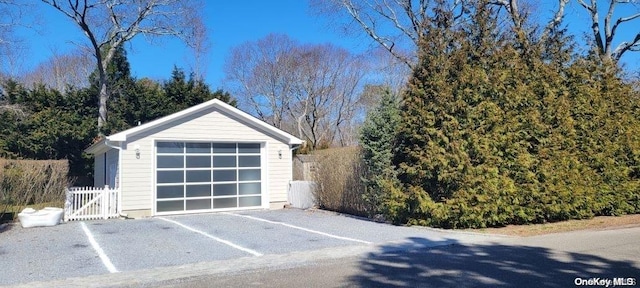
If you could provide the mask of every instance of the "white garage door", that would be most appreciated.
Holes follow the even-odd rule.
[[[261,143],[230,143],[156,142],[156,214],[168,213],[209,211],[224,209],[260,207],[262,203],[262,175]]]

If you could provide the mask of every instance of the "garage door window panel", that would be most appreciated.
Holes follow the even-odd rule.
[[[213,182],[233,182],[237,181],[237,172],[234,168],[234,170],[213,170]]]
[[[211,182],[211,171],[209,170],[187,170],[186,173],[186,182],[188,183],[192,183],[196,182],[201,183],[207,183]]]
[[[239,170],[239,181],[259,181],[261,177],[261,173],[260,169],[241,169],[243,170]]]
[[[239,143],[238,146],[238,152],[241,154],[245,154],[252,153],[259,154],[260,152],[260,144],[256,143]]]
[[[234,143],[213,143],[212,147],[213,149],[213,153],[236,154],[236,144]]]
[[[157,166],[157,168],[183,168],[184,166],[184,157],[180,155],[181,156],[158,156],[157,161],[158,161]]]
[[[186,200],[186,210],[210,210],[212,206],[212,205],[210,197],[209,199],[204,199]]]
[[[213,168],[225,168],[236,167],[236,156],[213,156]]]
[[[210,168],[211,166],[211,157],[209,156],[186,156],[186,168]]]
[[[213,208],[215,209],[228,208],[236,208],[237,206],[237,200],[236,196],[231,198],[214,198],[213,201]]]
[[[157,198],[161,199],[166,198],[180,198],[184,197],[184,186],[182,185],[173,185],[169,186],[158,186],[157,189]]]
[[[257,182],[259,183],[240,183],[239,186],[239,195],[260,195],[261,193],[261,183]]]
[[[211,152],[211,144],[209,143],[186,143],[186,153],[188,154],[192,154],[196,153],[201,154],[210,154]]]
[[[258,155],[254,156],[239,156],[239,161],[238,166],[241,167],[257,167],[259,168],[261,163],[260,162],[260,156]]]
[[[186,196],[187,198],[192,197],[210,197],[211,195],[211,185],[207,184],[205,185],[187,185],[186,188]]]
[[[184,200],[175,200],[173,201],[157,201],[157,212],[167,212],[180,211],[184,211]]]
[[[261,202],[261,197],[259,196],[254,196],[250,197],[242,197],[238,198],[239,200],[239,207],[251,207],[260,206]]]
[[[182,170],[172,170],[168,171],[157,171],[157,182],[160,183],[183,183],[184,181],[184,171]]]
[[[184,143],[180,142],[161,142],[157,143],[157,149],[158,153],[183,153],[184,151]]]
[[[237,186],[234,182],[233,184],[214,184],[213,187],[213,196],[232,196],[237,195]]]

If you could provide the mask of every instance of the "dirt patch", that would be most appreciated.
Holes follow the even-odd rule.
[[[471,229],[467,231],[496,234],[515,236],[530,236],[579,230],[599,230],[632,227],[640,226],[640,214],[633,214],[635,215],[613,216],[601,216],[586,220],[572,220],[554,223],[523,225],[511,225],[499,228]]]

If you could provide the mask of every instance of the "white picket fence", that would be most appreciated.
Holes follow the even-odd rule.
[[[288,202],[291,203],[291,206],[297,208],[305,209],[313,207],[316,203],[314,191],[316,187],[316,183],[312,181],[291,181],[289,184]]]
[[[65,212],[64,219],[66,221],[88,220],[99,219],[106,219],[118,217],[117,205],[118,193],[118,189],[106,187],[72,187],[67,189],[66,194]]]

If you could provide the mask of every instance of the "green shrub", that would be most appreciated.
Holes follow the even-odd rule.
[[[392,163],[394,150],[395,132],[397,130],[399,119],[399,111],[397,98],[388,91],[383,91],[380,103],[375,109],[369,112],[360,132],[360,136],[361,154],[363,169],[362,181],[365,188],[362,195],[363,199],[368,206],[367,210],[370,212],[370,218],[384,211],[394,214],[392,211],[398,208],[388,208],[384,205],[394,205],[395,200],[385,199],[388,197],[394,197],[395,193],[394,187],[398,186],[396,182],[396,170]],[[395,216],[388,215],[394,219]]]

